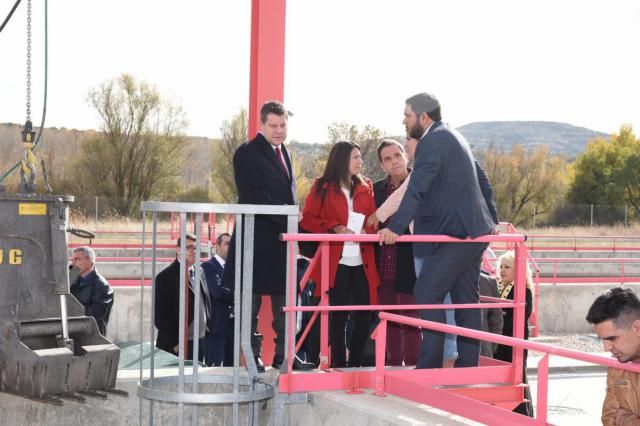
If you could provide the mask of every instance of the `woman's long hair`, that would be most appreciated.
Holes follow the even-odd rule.
[[[318,183],[316,187],[316,192],[321,193],[326,183],[329,186],[335,186],[337,190],[341,187],[348,188],[352,197],[355,187],[358,183],[364,183],[364,178],[360,175],[351,176],[349,170],[351,154],[354,148],[360,151],[360,147],[357,143],[345,141],[339,141],[333,145],[328,158],[323,175],[318,179]]]

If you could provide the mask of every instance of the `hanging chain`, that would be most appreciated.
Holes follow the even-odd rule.
[[[27,57],[26,92],[26,120],[31,122],[31,25],[32,21],[31,14],[31,0],[27,0]]]

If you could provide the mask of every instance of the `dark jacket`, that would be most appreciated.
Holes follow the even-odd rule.
[[[114,292],[104,277],[103,277],[94,269],[83,279],[79,276],[75,279],[70,289],[71,293],[85,308],[85,315],[95,318],[100,332],[103,336],[106,335],[106,329],[110,313],[114,300]]]
[[[243,144],[237,149],[233,159],[235,180],[238,193],[238,204],[297,205],[295,187],[295,177],[289,154],[285,146],[280,145],[289,173],[289,177],[283,170],[279,160],[270,144],[262,135],[258,134],[252,141]],[[279,236],[287,231],[287,216],[255,215],[253,272],[253,293],[281,295],[285,294],[286,272],[286,244],[280,241]],[[223,277],[223,287],[233,289],[235,285],[235,230],[231,240]]]
[[[155,302],[154,323],[158,331],[156,342],[156,347],[170,353],[175,354],[173,349],[179,342],[179,316],[180,308],[179,304],[180,298],[180,262],[176,259],[166,268],[159,273],[155,279]],[[188,326],[193,322],[194,314],[194,305],[195,297],[193,291],[189,287],[188,298]],[[200,280],[205,280],[204,275]]]
[[[209,320],[208,328],[210,333],[225,333],[227,329],[227,324],[233,312],[233,294],[230,289],[222,286],[221,280],[224,268],[214,256],[201,264],[205,275],[212,303],[211,306],[212,311]]]
[[[524,330],[524,339],[528,339],[529,335],[528,321],[532,312],[533,304],[533,294],[530,288],[526,287]],[[510,309],[504,308],[502,335],[510,337],[513,337],[513,320],[514,318],[513,313],[514,309],[510,308]],[[499,344],[494,356],[497,359],[509,362],[512,360],[512,347],[508,345],[500,345]],[[515,287],[513,287],[505,299],[514,300]],[[525,362],[526,360],[526,350],[525,352]]]
[[[502,334],[503,322],[503,310],[500,308],[482,308],[482,331],[498,334]],[[484,273],[480,273],[479,286],[481,296],[488,296],[498,298],[499,296],[496,279]],[[481,355],[487,357],[493,357],[498,345],[494,343],[486,341],[481,341]]]
[[[469,145],[462,135],[442,122],[435,122],[417,146],[415,164],[407,190],[397,211],[387,228],[400,235],[414,219],[414,234],[419,235],[441,234],[459,238],[474,238],[491,233],[498,221],[492,190],[486,175],[474,158]],[[414,245],[414,254],[418,257],[423,257],[427,250],[437,246],[433,243],[419,243]]]
[[[396,279],[395,284],[395,289],[396,293],[413,294],[414,287],[416,279],[412,244],[404,243],[396,244],[397,250]],[[386,193],[387,178],[374,182],[373,189],[376,208],[379,208],[387,198]],[[378,268],[380,265],[380,255],[381,251],[380,246],[376,243],[375,248],[376,257]],[[408,226],[403,234],[410,234]],[[380,229],[384,228],[383,224]]]

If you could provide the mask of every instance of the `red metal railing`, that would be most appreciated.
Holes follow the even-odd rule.
[[[215,241],[217,234],[217,217],[216,213],[208,213],[206,223],[207,227],[205,228],[205,222],[203,217],[202,224],[203,229],[208,229],[208,240]],[[171,239],[178,239],[181,222],[180,215],[176,215],[175,212],[171,212],[170,227],[170,233]],[[231,216],[228,212],[225,218],[225,224],[222,228],[226,233],[230,233],[234,226],[235,222],[235,215]],[[191,215],[190,222],[191,229],[195,229],[194,217]]]
[[[341,306],[329,306],[328,294],[329,248],[329,241],[355,241],[361,243],[377,243],[377,235],[294,234],[284,234],[283,241],[320,241],[319,248],[312,263],[321,262],[322,277],[320,284],[321,299],[318,306],[302,307],[295,307],[295,280],[292,267],[289,283],[293,286],[285,311],[287,315],[300,311],[316,311],[303,333],[305,338],[314,322],[320,315],[320,369],[325,371],[321,375],[315,374],[301,376],[292,372],[294,341],[294,321],[289,321],[289,340],[287,344],[287,374],[280,375],[280,390],[288,392],[295,392],[309,390],[332,390],[341,389],[356,391],[361,387],[373,387],[374,376],[370,373],[362,370],[344,371],[330,368],[328,333],[329,311],[373,310],[446,309],[450,308],[463,309],[476,309],[483,307],[514,308],[514,329],[516,338],[524,338],[524,319],[525,297],[523,285],[516,285],[514,301],[490,298],[482,298],[489,303],[477,304],[397,305]],[[523,351],[517,347],[513,354],[513,363],[509,364],[483,358],[483,366],[474,377],[478,383],[493,383],[497,379],[504,383],[508,383],[503,392],[497,390],[496,395],[501,396],[507,395],[506,400],[499,405],[512,409],[523,399],[522,375],[514,373],[523,369]],[[523,244],[524,235],[499,235],[482,237],[475,240],[462,240],[440,235],[424,235],[420,236],[401,236],[397,242],[485,242],[500,241],[513,243],[516,252],[515,271],[517,283],[524,283],[524,276],[526,257],[526,248]],[[437,384],[447,385],[470,379],[468,373],[476,369],[464,369],[448,370],[447,374],[437,374]],[[432,374],[434,370],[411,370],[418,380],[423,380],[425,372]],[[290,265],[295,265],[295,255],[294,244],[289,244]],[[303,288],[312,268],[310,267],[302,281]],[[467,370],[464,374],[459,370]]]
[[[558,282],[558,264],[564,263],[579,264],[583,263],[590,264],[618,264],[620,267],[620,275],[613,280],[608,282],[618,282],[623,285],[626,282],[639,282],[640,277],[636,276],[625,276],[625,264],[632,263],[640,263],[640,258],[537,258],[538,263],[544,264],[553,263],[553,273],[552,277],[545,277],[544,282],[556,284]],[[584,277],[571,277],[579,280],[582,282]],[[597,277],[598,279],[603,277]]]
[[[640,236],[581,236],[551,235],[527,235],[527,245],[530,251],[577,251],[581,250],[588,251],[636,251],[640,250]],[[558,242],[551,245],[550,242]]]
[[[514,308],[514,338],[382,312],[378,315],[382,321],[374,333],[376,344],[376,369],[330,369],[328,346],[328,315],[330,311],[434,309],[454,308],[459,309],[478,308],[479,304],[432,305],[328,306],[329,241],[377,242],[377,235],[284,234],[283,241],[320,241],[320,246],[302,282],[303,288],[314,264],[321,261],[321,300],[318,306],[295,307],[295,278],[291,267],[289,281],[292,287],[285,312],[291,319],[295,312],[314,311],[313,316],[296,347],[294,343],[294,321],[290,319],[287,346],[287,372],[279,377],[280,390],[284,393],[342,389],[348,392],[358,392],[361,387],[373,388],[379,397],[388,393],[430,405],[486,424],[547,424],[548,356],[552,354],[612,367],[640,372],[640,366],[623,364],[609,358],[522,340],[524,333],[524,312],[526,249],[523,235],[500,235],[483,237],[473,241],[500,241],[514,243],[515,257],[515,298],[514,302],[491,298],[483,298],[482,307]],[[514,347],[512,364],[481,357],[480,366],[471,368],[414,370],[410,369],[385,368],[386,334],[388,321],[489,341]],[[546,353],[538,365],[538,378],[537,419],[517,415],[510,411],[523,400],[522,374],[524,349]],[[321,319],[320,364],[321,373],[294,373],[292,369],[294,349],[298,349],[318,315]],[[435,241],[440,242],[456,242],[471,241],[431,235],[427,236],[402,236],[397,242]],[[289,244],[290,265],[294,265],[296,252],[293,244]],[[492,386],[470,387],[460,385],[492,384]]]
[[[439,331],[491,342],[545,354],[539,362],[537,372],[538,378],[537,407],[535,420],[521,416],[517,419],[519,424],[547,424],[548,370],[549,355],[553,355],[634,372],[640,372],[640,365],[632,363],[623,364],[612,358],[528,341],[460,327],[428,321],[421,320],[391,313],[381,312],[379,316],[380,322],[374,333],[376,342],[376,352],[375,391],[376,395],[383,396],[385,392],[385,380],[384,357],[386,341],[385,335],[388,321]],[[488,424],[508,419],[508,417],[503,417],[504,413],[497,413],[486,415],[476,413],[474,405],[446,403],[439,406],[457,414],[479,421],[492,420]],[[400,389],[399,396],[409,399],[415,399],[411,389]],[[453,402],[459,398],[451,398]]]

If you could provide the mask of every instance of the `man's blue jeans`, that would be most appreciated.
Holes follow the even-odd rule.
[[[443,360],[454,360],[458,357],[457,346],[457,336],[452,334],[445,334],[445,339],[443,355]],[[447,310],[445,310],[446,324],[456,326],[455,317],[455,312],[452,308]],[[424,259],[422,258],[414,257],[414,261],[416,276],[419,276],[421,270],[424,265]],[[447,293],[443,303],[448,304],[452,304],[450,293]]]

